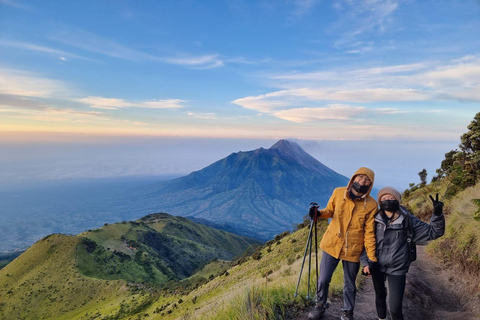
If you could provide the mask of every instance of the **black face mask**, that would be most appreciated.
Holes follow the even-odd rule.
[[[399,208],[399,202],[396,200],[386,200],[380,202],[380,208],[385,211],[394,212],[396,212]]]
[[[364,194],[365,193],[369,190],[370,186],[365,185],[363,186],[358,183],[359,182],[354,182],[352,186],[353,188],[356,192]]]

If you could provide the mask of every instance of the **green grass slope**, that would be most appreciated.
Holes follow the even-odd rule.
[[[174,217],[167,214],[155,214],[136,221],[107,225],[99,229],[89,231],[77,236],[69,236],[57,234],[46,237],[38,242],[0,271],[0,319],[128,319],[133,315],[141,313],[155,302],[163,300],[162,295],[172,296],[169,290],[160,288],[168,282],[168,288],[178,288],[178,280],[191,276],[198,270],[202,270],[202,275],[209,275],[216,270],[220,270],[218,266],[209,271],[205,266],[210,260],[219,265],[219,259],[231,259],[251,250],[258,242],[194,223],[184,218]],[[190,284],[206,280],[203,276],[199,276],[199,280],[191,281]],[[226,269],[225,263],[220,263],[222,269]]]
[[[160,213],[147,216],[134,222],[124,222],[105,226],[99,229],[81,234],[85,237],[78,249],[78,266],[82,273],[88,276],[104,279],[123,279],[128,281],[155,284],[161,284],[171,280],[178,280],[191,276],[194,271],[215,259],[230,260],[241,255],[247,250],[253,252],[254,246],[260,244],[260,242],[194,223],[185,218],[172,216],[164,213]]]
[[[480,182],[474,186],[468,188],[456,195],[448,204],[449,215],[447,217],[446,231],[445,235],[436,242],[432,243],[431,250],[443,259],[447,263],[454,264],[460,267],[461,270],[473,276],[472,280],[480,283],[478,278],[480,274],[480,221],[477,217],[480,207],[474,204],[472,200],[480,198]],[[480,291],[480,287],[477,287],[478,291]]]
[[[97,313],[104,309],[110,312],[109,302],[115,301],[119,297],[126,295],[126,284],[119,281],[102,281],[85,277],[80,274],[75,266],[75,249],[79,243],[81,238],[56,234],[45,238],[39,241],[19,257],[0,271],[0,318],[5,319],[72,319],[85,314]]]
[[[175,293],[153,302],[151,306],[142,312],[142,319],[181,319],[185,320],[202,319],[222,320],[227,319],[288,319],[297,310],[302,310],[313,302],[316,269],[314,260],[316,255],[312,251],[312,265],[310,287],[310,299],[306,299],[307,291],[307,281],[308,259],[305,264],[304,271],[297,298],[293,296],[295,292],[304,252],[309,228],[306,227],[300,230],[268,242],[251,256],[239,260],[236,265],[211,277],[207,282],[202,283],[194,289],[183,294]],[[340,266],[335,272],[330,287],[330,291],[332,295],[342,294],[343,280],[342,268]],[[318,228],[318,242],[322,235],[327,226],[326,221],[320,221]]]
[[[478,218],[480,207],[475,204],[475,199],[480,199],[480,182],[474,186],[469,187],[450,198],[443,199],[445,204],[444,209],[446,221],[446,230],[444,235],[427,246],[427,251],[440,259],[445,267],[456,269],[458,274],[463,274],[472,290],[480,294],[480,219]],[[409,196],[404,199],[404,203],[409,206],[413,213],[421,219],[425,221],[429,221],[432,211],[432,204],[427,195],[433,195],[438,192],[441,195],[445,194],[449,183],[441,181],[429,184],[412,192]]]

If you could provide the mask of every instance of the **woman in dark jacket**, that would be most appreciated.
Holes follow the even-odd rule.
[[[403,320],[402,305],[406,281],[406,274],[411,263],[415,258],[414,243],[437,239],[444,234],[445,226],[445,221],[443,213],[443,203],[438,200],[438,193],[435,200],[430,195],[434,208],[433,214],[429,224],[423,222],[408,212],[404,207],[400,206],[401,194],[395,189],[391,187],[385,187],[379,191],[377,197],[380,208],[375,217],[376,254],[378,262],[373,264],[364,253],[362,257],[363,270],[364,274],[371,274],[375,291],[375,301],[377,313],[379,320],[384,320],[387,316],[387,308],[386,304],[387,290],[384,281],[388,283],[389,302],[390,312],[393,320]]]

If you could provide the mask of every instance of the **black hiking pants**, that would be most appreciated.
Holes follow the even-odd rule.
[[[340,260],[333,257],[327,253],[323,252],[320,264],[320,273],[318,283],[318,290],[316,294],[316,302],[323,305],[327,302],[328,291],[332,276]],[[343,288],[344,305],[343,310],[353,311],[355,303],[356,289],[355,280],[360,267],[360,262],[352,262],[341,260],[344,274],[344,290]]]
[[[392,320],[404,320],[403,316],[402,307],[406,281],[406,275],[390,275],[378,270],[371,270],[372,278],[375,291],[375,303],[378,317],[385,320],[387,316],[387,303],[386,305],[387,294],[386,281],[388,285],[388,299]]]

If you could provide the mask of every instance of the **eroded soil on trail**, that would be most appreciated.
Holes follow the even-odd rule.
[[[427,254],[424,246],[417,246],[418,255],[417,261],[413,262],[407,275],[407,281],[403,306],[404,320],[463,320],[480,319],[480,298],[479,275],[466,275],[459,272],[453,267],[443,265]],[[377,320],[374,301],[374,291],[371,278],[367,277],[363,286],[358,292],[354,316],[356,320]],[[330,306],[322,320],[340,319],[341,309],[343,305],[343,297],[332,297],[330,301]],[[294,320],[308,320],[308,311],[290,319]]]

